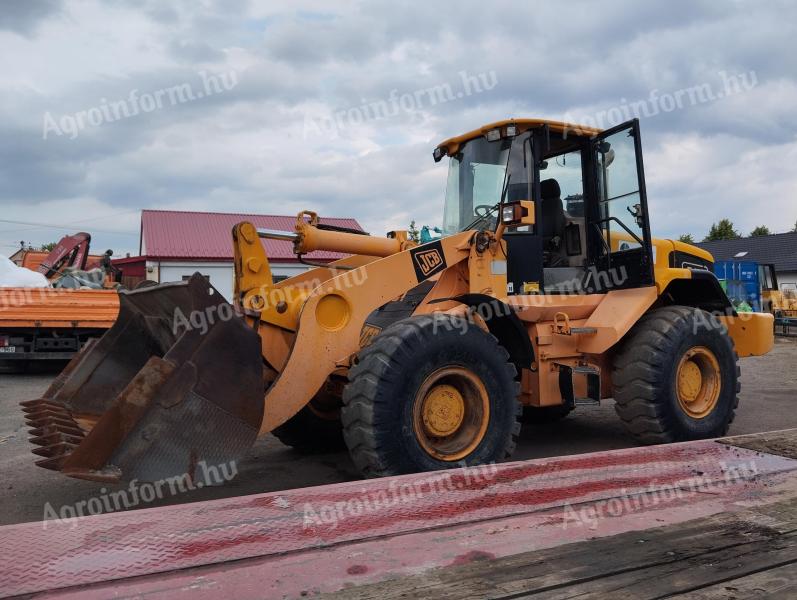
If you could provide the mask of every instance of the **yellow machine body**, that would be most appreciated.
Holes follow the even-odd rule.
[[[81,478],[106,481],[135,477],[144,480],[182,472],[196,478],[199,462],[237,457],[257,437],[287,424],[307,408],[318,418],[339,419],[341,396],[362,353],[378,339],[383,327],[368,319],[388,305],[403,302],[404,317],[452,316],[491,335],[510,359],[521,404],[539,409],[572,403],[573,397],[599,399],[612,396],[614,356],[632,329],[653,311],[671,306],[695,307],[705,326],[727,331],[739,356],[764,355],[773,345],[772,314],[735,314],[710,271],[711,254],[685,243],[649,237],[643,199],[625,208],[645,239],[627,227],[609,229],[612,216],[605,207],[604,230],[593,240],[610,254],[628,251],[642,256],[644,283],[601,290],[564,288],[553,294],[533,278],[514,288],[508,277],[512,235],[536,227],[545,207],[531,181],[510,190],[507,176],[500,202],[493,207],[471,207],[482,219],[499,209],[495,226],[462,227],[421,246],[401,230],[379,237],[324,226],[312,211],[298,214],[294,232],[260,231],[248,221],[237,224],[232,231],[235,277],[233,308],[199,275],[186,282],[120,293],[120,317],[109,333],[75,358],[42,398],[24,404],[42,466]],[[480,445],[493,418],[483,381],[462,365],[436,371],[420,389],[412,427],[427,432],[417,442],[432,456],[453,463]],[[540,143],[554,137],[562,150],[575,143],[595,149],[604,168],[603,178],[592,175],[607,190],[605,169],[614,159],[614,150],[593,129],[552,121],[522,119],[497,122],[440,143],[434,158],[461,156],[475,139],[505,140],[503,148],[533,134]],[[677,398],[698,420],[709,414],[718,393],[719,379],[710,370],[717,361],[712,351],[696,346],[677,369]],[[317,250],[339,251],[349,256],[275,283],[261,237],[291,240],[298,257]],[[519,164],[547,166],[539,150],[530,144],[513,157]],[[459,427],[472,427],[475,438],[435,445]],[[410,467],[382,468],[378,461],[363,471],[372,474],[406,471]],[[584,231],[567,241],[581,248]],[[637,162],[641,171],[638,130],[635,126]],[[469,423],[463,411],[474,411],[479,420]],[[566,227],[587,223],[574,216]],[[515,199],[504,204],[509,191]]]
[[[272,371],[273,383],[266,396],[266,408],[261,433],[268,432],[299,412],[327,382],[332,374],[344,375],[369,335],[362,336],[368,314],[423,281],[417,278],[419,255],[415,243],[379,238],[370,251],[382,253],[394,245],[395,253],[385,256],[352,256],[273,285],[267,259],[253,225],[244,222],[235,227],[237,292],[263,342],[263,355]],[[420,315],[435,312],[465,313],[465,307],[458,302],[437,302],[467,294],[481,294],[496,298],[510,307],[524,324],[536,358],[535,370],[523,371],[522,403],[535,406],[561,405],[555,364],[594,364],[603,368],[603,398],[611,394],[608,364],[609,353],[645,312],[658,302],[672,281],[692,278],[691,270],[669,267],[669,254],[679,249],[710,260],[710,253],[677,241],[656,239],[655,286],[593,294],[554,295],[534,294],[508,296],[505,269],[492,266],[505,261],[505,242],[492,234],[484,251],[477,251],[474,239],[478,232],[468,231],[439,240],[442,253],[435,249],[428,260],[435,285],[413,314]],[[725,324],[740,356],[762,355],[771,349],[773,342],[771,314],[746,313],[738,315],[718,315],[714,317]],[[365,242],[359,235],[339,233],[322,249],[339,251]],[[299,214],[297,222],[298,239],[314,239],[318,231]],[[245,265],[259,265],[257,274]]]

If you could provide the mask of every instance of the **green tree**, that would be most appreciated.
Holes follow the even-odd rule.
[[[714,224],[713,223],[708,234],[703,241],[711,241],[733,239],[737,239],[742,236],[735,230],[731,220],[725,218]]]
[[[696,242],[695,241],[692,235],[687,233],[688,234],[683,234],[679,236],[678,241],[689,244],[693,244]]]
[[[56,246],[58,242],[49,242],[51,243],[46,243],[41,245],[41,251],[49,252],[53,250]]]
[[[412,220],[408,228],[408,235],[409,239],[414,241],[418,244],[420,241],[420,230],[416,226],[416,221]]]
[[[765,236],[771,234],[770,230],[766,226],[762,225],[763,226],[758,226],[753,229],[750,234],[751,237],[756,236]]]

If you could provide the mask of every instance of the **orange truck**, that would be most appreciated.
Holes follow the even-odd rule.
[[[117,291],[112,289],[70,289],[6,287],[0,289],[0,361],[14,361],[71,359],[89,339],[101,336],[116,320],[119,309],[119,299]]]
[[[101,336],[116,320],[119,310],[119,301],[114,280],[115,271],[110,264],[110,250],[103,256],[93,256],[89,254],[91,236],[83,231],[63,237],[49,253],[24,250],[17,265],[42,273],[54,287],[39,288],[21,287],[0,287],[0,361],[17,361],[20,365],[31,359],[44,360],[71,359],[89,339]],[[90,273],[83,271],[88,267],[104,270],[106,281],[86,283],[81,277],[91,280]]]

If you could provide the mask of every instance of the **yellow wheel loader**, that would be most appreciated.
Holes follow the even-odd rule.
[[[434,149],[434,161],[450,158],[441,238],[418,246],[401,230],[379,237],[326,225],[312,212],[299,213],[294,233],[259,230],[247,221],[234,226],[235,288],[232,306],[199,274],[186,281],[120,293],[120,314],[115,326],[73,360],[42,398],[23,403],[41,465],[73,477],[100,481],[151,480],[181,475],[201,479],[200,465],[236,460],[258,437],[270,433],[304,452],[345,445],[364,476],[378,476],[497,461],[511,455],[522,421],[549,421],[612,396],[620,419],[641,443],[659,443],[722,436],[735,416],[740,375],[737,356],[766,354],[773,344],[773,317],[766,313],[737,315],[713,274],[711,254],[685,243],[651,238],[638,121],[602,131],[543,120],[519,119],[497,122],[443,142]],[[291,240],[298,257],[321,248],[351,255],[274,284],[261,238]]]

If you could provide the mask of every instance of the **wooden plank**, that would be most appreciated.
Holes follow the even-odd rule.
[[[705,588],[670,597],[682,600],[729,600],[755,597],[756,598],[797,598],[797,569],[793,564],[789,564],[728,581]]]
[[[797,571],[797,501],[790,500],[767,508],[765,512],[754,509],[638,532],[634,532],[491,560],[475,560],[466,565],[439,568],[417,576],[398,578],[374,584],[345,589],[325,597],[362,599],[377,598],[381,599],[419,597],[439,599],[540,597],[545,598],[653,598],[707,588],[786,565]]]
[[[658,565],[614,575],[575,585],[567,585],[565,589],[544,593],[539,596],[550,600],[576,598],[587,600],[610,597],[614,600],[633,600],[641,598],[659,598],[676,594],[692,593],[703,588],[788,564],[797,569],[797,535],[792,534],[754,542],[716,549],[705,553],[679,559],[671,563]],[[615,558],[624,559],[621,554]]]
[[[729,445],[766,453],[780,455],[788,458],[797,459],[797,429],[790,429],[781,431],[753,434],[724,438],[719,442]]]

